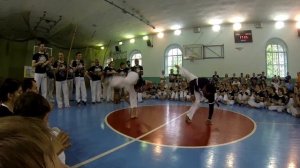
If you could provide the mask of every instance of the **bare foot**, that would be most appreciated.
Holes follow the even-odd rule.
[[[192,121],[186,114],[185,121],[185,122],[189,124],[193,122]]]

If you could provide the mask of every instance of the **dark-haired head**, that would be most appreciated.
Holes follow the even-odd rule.
[[[49,103],[44,97],[39,94],[32,92],[27,92],[19,96],[19,97],[16,101],[14,107],[14,114],[19,116],[28,117],[38,118],[43,120],[47,121],[48,114],[51,110],[50,104]]]
[[[17,98],[22,92],[21,87],[21,83],[17,80],[9,78],[5,79],[0,88],[0,101],[5,102],[10,101],[14,102],[15,98]]]
[[[38,90],[37,85],[35,80],[31,78],[25,78],[23,81],[22,85],[22,89],[24,93],[27,92],[31,91],[32,92],[38,93]]]

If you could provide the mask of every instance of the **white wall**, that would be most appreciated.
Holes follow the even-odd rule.
[[[273,23],[262,23],[262,28],[258,29],[252,24],[243,25],[242,30],[252,30],[253,39],[253,43],[234,43],[234,39],[232,26],[228,25],[222,27],[220,32],[213,32],[210,27],[202,27],[200,33],[194,33],[192,29],[188,29],[182,30],[182,34],[179,36],[174,36],[172,32],[166,33],[163,39],[159,39],[155,36],[151,37],[150,38],[154,46],[153,48],[147,46],[145,41],[140,38],[137,38],[134,44],[129,44],[129,41],[125,41],[121,47],[122,51],[127,51],[129,55],[132,50],[136,49],[141,51],[143,56],[144,76],[147,77],[158,77],[161,71],[164,67],[164,53],[166,48],[171,44],[176,43],[180,45],[194,44],[213,45],[220,45],[224,44],[224,59],[213,59],[195,60],[193,63],[188,60],[183,60],[183,66],[185,67],[198,76],[205,76],[207,77],[212,76],[215,70],[222,76],[226,73],[228,73],[230,77],[232,73],[237,73],[238,76],[241,71],[245,74],[254,72],[259,73],[266,71],[265,52],[265,45],[268,40],[275,37],[283,40],[287,44],[288,50],[288,70],[293,77],[295,77],[298,70],[300,72],[299,62],[300,64],[300,37],[297,36],[297,31],[294,23],[287,23],[285,27],[280,30],[276,30]],[[243,49],[239,51],[235,47],[242,47]]]

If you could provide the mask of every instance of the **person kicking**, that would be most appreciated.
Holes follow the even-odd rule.
[[[208,98],[209,109],[209,113],[208,118],[206,122],[209,125],[213,124],[212,123],[212,118],[214,110],[215,99],[215,95],[216,89],[213,83],[210,82],[207,78],[203,77],[198,77],[193,74],[184,68],[178,65],[175,65],[176,68],[179,69],[179,72],[182,76],[186,78],[189,83],[189,87],[193,102],[192,106],[190,108],[186,113],[186,119],[185,119],[187,123],[192,123],[192,119],[197,109],[199,108],[200,101],[204,96],[207,100]]]

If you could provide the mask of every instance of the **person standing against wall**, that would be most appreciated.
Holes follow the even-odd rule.
[[[101,84],[101,78],[103,70],[102,66],[99,64],[99,60],[97,59],[95,59],[95,64],[88,69],[88,75],[91,80],[91,88],[92,104],[99,103],[101,102],[102,91]]]
[[[109,102],[113,100],[112,93],[113,95],[113,90],[110,84],[109,84],[113,76],[117,73],[114,67],[114,63],[112,60],[108,65],[108,66],[104,68],[104,75],[103,90],[104,100],[105,98],[107,102]]]
[[[47,81],[47,100],[52,103],[54,103],[54,94],[53,96],[54,89],[55,79],[54,74],[54,70],[53,66],[54,60],[53,56],[50,56],[49,59],[49,63],[46,67]]]
[[[49,63],[48,58],[48,56],[46,52],[45,44],[42,41],[39,45],[39,51],[33,55],[32,62],[32,67],[36,68],[35,69],[35,71],[34,78],[37,84],[38,89],[41,90],[41,93],[43,97],[47,98],[47,82],[46,67]]]
[[[73,60],[72,63],[72,67],[75,74],[75,86],[76,92],[75,90],[77,105],[81,105],[79,104],[82,103],[85,105],[86,105],[87,97],[85,82],[84,76],[85,74],[85,69],[84,62],[82,59],[82,54],[81,52],[77,52],[76,55],[76,60]]]
[[[56,61],[55,62],[53,66],[55,70],[55,76],[56,82],[55,80],[56,92],[56,99],[58,107],[58,108],[62,108],[63,106],[63,104],[62,100],[65,100],[64,101],[64,106],[67,107],[65,108],[70,107],[69,102],[69,97],[67,79],[67,65],[65,62],[64,58],[64,54],[61,52],[59,52],[58,55],[58,60]],[[63,96],[63,99],[62,98]]]

